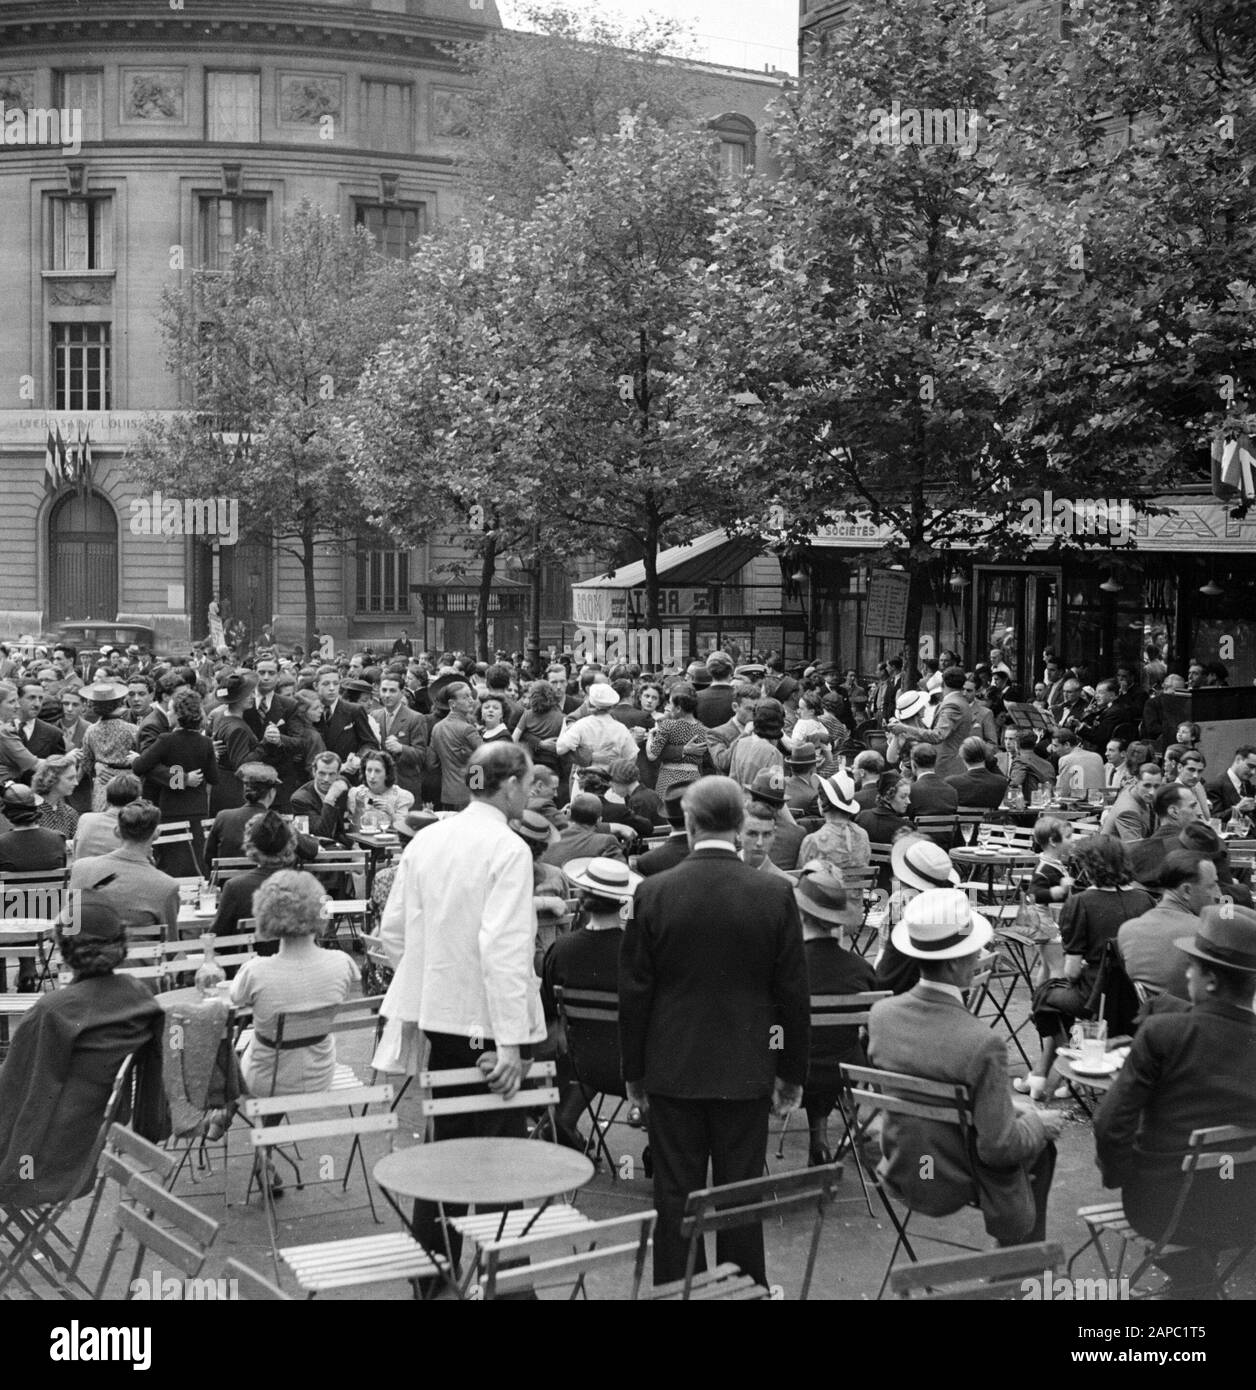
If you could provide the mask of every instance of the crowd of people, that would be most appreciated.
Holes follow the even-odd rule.
[[[880,1132],[884,1179],[920,1210],[941,1216],[976,1201],[1001,1244],[1042,1237],[1062,1112],[1045,1108],[1058,1049],[1076,1020],[1091,1016],[1113,951],[1147,1002],[1127,1068],[1100,1111],[1095,1132],[1105,1181],[1136,1186],[1139,1230],[1167,1220],[1164,1161],[1188,1120],[1256,1125],[1256,1073],[1213,1055],[1223,1045],[1256,1061],[1256,912],[1228,857],[1227,836],[1250,832],[1256,805],[1256,746],[1244,742],[1210,770],[1195,726],[1166,718],[1163,696],[1225,673],[1122,668],[1096,683],[1049,651],[1028,699],[1021,699],[999,648],[969,671],[949,652],[909,680],[895,658],[868,680],[817,664],[786,671],[779,657],[740,665],[720,650],[671,671],[555,660],[535,671],[516,654],[485,663],[457,653],[417,654],[403,633],[386,655],[365,651],[318,665],[263,649],[250,661],[158,662],[139,650],[106,652],[88,673],[66,646],[10,660],[0,685],[0,873],[72,868],[71,885],[91,895],[98,942],[75,982],[111,975],[127,925],[143,920],[176,927],[179,876],[204,875],[215,858],[244,854],[257,867],[226,885],[213,930],[230,935],[246,917],[259,923],[258,958],[233,981],[233,996],[266,1012],[342,1001],[353,971],[317,950],[322,891],[299,867],[356,832],[397,831],[405,850],[375,881],[381,944],[391,964],[377,1067],[405,1070],[466,1066],[469,1042],[492,1091],[513,1094],[534,1055],[557,1059],[561,1092],[556,1137],[583,1151],[584,1095],[566,1052],[557,1001],[562,986],[618,992],[619,1051],[590,1063],[646,1129],[656,1205],[655,1282],[684,1275],[683,1204],[692,1189],[762,1174],[769,1111],[806,1110],[811,1164],[831,1162],[828,1131],[846,1061],[970,1085],[975,1099],[976,1153],[953,1152],[927,1187],[912,1176],[933,1136],[903,1121]],[[967,1012],[966,996],[995,931],[958,885],[952,859],[962,815],[1030,812],[1037,863],[1024,898],[1045,917],[1057,968],[1033,996],[1043,1052],[1029,1076],[1011,1078],[1002,1037]],[[1188,1259],[1164,1267],[1182,1282],[1205,1280],[1227,1214],[1256,1220],[1242,1184],[1200,1204]],[[278,1063],[261,1029],[244,1062],[244,1083],[315,1090],[334,1053]],[[874,1007],[869,1029],[811,1034],[809,998],[873,989],[893,995]],[[523,1110],[440,1119],[435,1136],[524,1133]],[[717,1254],[766,1283],[762,1232],[721,1235]],[[890,903],[875,951],[856,953],[868,878]],[[1100,827],[1082,838],[1055,808],[1093,802]],[[153,850],[161,824],[186,821],[191,838]],[[143,998],[113,990],[141,1027],[152,1020]],[[1165,1099],[1190,1081],[1192,1102],[1180,1112]],[[415,1218],[435,1246],[435,1210]]]

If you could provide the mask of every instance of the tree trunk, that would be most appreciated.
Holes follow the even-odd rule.
[[[317,617],[316,585],[315,580],[315,539],[313,531],[307,528],[302,535],[302,555],[301,559],[303,574],[305,609],[305,648],[310,657],[314,659],[318,655],[314,635]]]
[[[496,567],[497,547],[497,537],[494,532],[486,536],[483,550],[478,597],[476,627],[477,660],[488,662],[491,658],[488,648],[488,632],[489,610]]]
[[[659,527],[652,517],[648,517],[643,547],[643,561],[645,576],[646,598],[646,628],[652,631],[662,633],[660,594],[660,583],[657,566],[658,557]]]
[[[540,675],[541,623],[542,573],[540,556],[534,558],[531,574],[530,614],[530,626],[527,655],[534,677]]]
[[[919,679],[919,645],[924,603],[928,586],[928,562],[911,555],[906,560],[910,581],[904,636],[902,690],[906,691],[915,689]]]

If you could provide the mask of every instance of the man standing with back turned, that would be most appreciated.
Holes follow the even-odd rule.
[[[475,1067],[483,1054],[494,1053],[493,1064],[483,1063],[489,1089],[508,1099],[516,1093],[528,1067],[522,1053],[546,1034],[533,960],[537,927],[531,855],[527,843],[508,823],[524,814],[533,770],[526,749],[502,740],[475,750],[467,773],[470,803],[461,811],[416,835],[404,852],[382,920],[380,938],[397,972],[380,1009],[386,1020],[419,1025],[430,1043],[430,1070]],[[434,1139],[470,1137],[526,1137],[526,1115],[521,1109],[437,1117]],[[435,1205],[419,1203],[415,1213],[416,1235],[431,1249],[439,1249]],[[454,1255],[460,1242],[450,1233]],[[447,1205],[447,1216],[461,1211]]]
[[[684,1278],[688,1245],[680,1230],[689,1192],[763,1176],[770,1107],[780,1115],[797,1105],[806,1073],[809,1042],[809,993],[800,921],[790,881],[754,870],[737,857],[737,838],[745,816],[743,790],[729,777],[707,777],[691,785],[682,804],[692,851],[682,863],[640,884],[621,950],[619,983],[621,1056],[627,1093],[647,1118],[654,1169],[654,1202],[659,1215],[654,1244],[655,1285]],[[717,1263],[731,1262],[766,1287],[764,1244],[760,1226],[725,1232],[717,1236]],[[706,1270],[705,1252],[699,1252],[696,1271]]]

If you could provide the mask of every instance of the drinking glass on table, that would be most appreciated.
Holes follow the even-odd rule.
[[[1073,1033],[1074,1044],[1078,1050],[1078,1061],[1084,1067],[1094,1069],[1102,1066],[1106,1055],[1107,1035],[1107,1023],[1105,1018],[1096,1020],[1079,1020],[1074,1024]]]
[[[207,915],[216,913],[218,904],[218,889],[207,882],[203,882],[199,891],[199,912]]]

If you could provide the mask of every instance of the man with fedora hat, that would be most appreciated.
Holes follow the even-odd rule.
[[[776,866],[788,872],[797,868],[799,850],[805,838],[805,831],[795,822],[786,802],[786,782],[784,770],[780,767],[765,767],[756,772],[750,784],[744,787],[749,803],[760,802],[773,809],[775,815],[776,831],[769,849],[769,857]]]
[[[903,914],[908,903],[921,893],[936,888],[957,886],[960,879],[946,851],[930,838],[918,834],[902,836],[891,845],[891,871],[893,888],[884,925],[881,930],[881,948],[876,960],[877,989],[890,989],[896,995],[910,991],[920,978],[916,959],[897,951],[889,929]]]
[[[1190,1006],[1168,995],[1155,1000],[1136,1034],[1127,1059],[1095,1115],[1096,1152],[1105,1187],[1120,1187],[1125,1215],[1136,1231],[1152,1240],[1163,1233],[1174,1212],[1181,1188],[1181,1160],[1192,1130],[1222,1126],[1256,1129],[1256,1020],[1252,999],[1256,986],[1256,912],[1228,903],[1203,907],[1196,934],[1178,939],[1175,945],[1188,957],[1187,978]],[[1197,1173],[1171,1242],[1186,1249],[1159,1257],[1157,1264],[1170,1276],[1180,1296],[1215,1295],[1217,1254],[1249,1243],[1256,1229],[1256,1164],[1236,1164],[1232,1170]]]
[[[819,860],[805,866],[793,892],[801,918],[810,993],[812,997],[856,994],[875,989],[875,975],[870,963],[847,948],[845,930],[858,927],[862,920],[861,904],[849,897],[840,869]],[[803,1098],[810,1134],[808,1163],[818,1167],[833,1162],[827,1139],[827,1122],[841,1090],[840,1064],[865,1065],[866,1059],[858,1028],[825,1028],[812,1031],[807,1082]]]
[[[807,817],[816,816],[820,782],[817,772],[819,760],[815,745],[805,740],[796,744],[785,760],[786,777],[785,786],[785,802],[792,814]]]
[[[809,1000],[800,922],[793,894],[786,882],[750,869],[737,858],[737,841],[744,819],[743,791],[732,778],[708,777],[691,785],[682,804],[692,849],[689,858],[668,873],[647,880],[638,888],[619,961],[621,1071],[630,1097],[647,1118],[654,1169],[654,1203],[659,1215],[654,1244],[654,1283],[663,1285],[685,1275],[689,1242],[680,1232],[690,1191],[763,1176],[769,1108],[785,1113],[799,1100],[806,1071],[810,1026]],[[716,1260],[734,1263],[758,1283],[767,1285],[762,1228],[720,1232]],[[696,1271],[706,1271],[705,1254],[699,1250]]]
[[[967,1087],[972,1100],[973,1152],[967,1152],[959,1128],[903,1115],[884,1115],[880,1175],[892,1192],[923,1216],[944,1217],[972,1203],[980,1206],[988,1233],[1002,1246],[1044,1240],[1048,1196],[1055,1165],[1055,1141],[1063,1127],[1065,1114],[1014,1104],[1004,1038],[968,1012],[965,999],[979,955],[994,937],[991,922],[973,910],[968,896],[955,887],[924,890],[909,903],[891,935],[896,950],[919,963],[920,979],[910,992],[875,1004],[870,1015],[868,1053],[871,1065],[883,1070]]]

